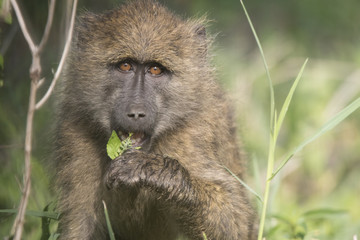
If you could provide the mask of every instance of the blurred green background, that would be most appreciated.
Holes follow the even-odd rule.
[[[275,87],[275,93],[278,111],[292,83],[306,58],[310,59],[291,105],[282,130],[277,151],[278,160],[287,152],[313,133],[332,116],[360,95],[360,0],[252,0],[245,3],[263,46]],[[313,143],[295,156],[274,180],[266,230],[266,239],[332,239],[340,240],[360,238],[360,111],[358,110],[336,128]],[[209,32],[217,35],[214,47],[214,63],[218,70],[218,78],[233,100],[237,113],[239,130],[248,158],[249,175],[245,182],[262,194],[265,178],[268,141],[269,103],[268,85],[260,55],[239,1],[235,0],[169,0],[163,2],[177,13],[186,17],[207,15],[212,20]],[[14,16],[11,24],[0,18],[0,53],[3,58],[0,62],[0,209],[16,208],[19,203],[24,166],[23,161],[25,126],[30,84],[28,75],[31,59],[29,50]],[[32,188],[28,209],[41,211],[47,204],[55,200],[55,194],[51,189],[51,168],[47,168],[51,160],[51,152],[53,112],[53,98],[35,114],[32,165]],[[42,96],[45,92],[59,61],[63,46],[68,0],[57,1],[56,14],[50,40],[42,60],[43,75],[47,80],[37,96]],[[47,16],[48,1],[40,0],[25,1],[20,2],[33,36],[38,41],[41,37]],[[114,7],[124,1],[106,0],[79,0],[79,13],[85,10],[100,12]],[[39,239],[41,234],[41,219],[29,216],[26,219],[24,239]],[[15,216],[0,213],[0,239],[8,235]]]

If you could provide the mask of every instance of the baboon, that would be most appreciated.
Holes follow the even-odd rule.
[[[243,160],[238,148],[232,110],[216,80],[216,74],[211,62],[210,46],[213,38],[205,31],[207,19],[183,19],[153,0],[135,0],[102,14],[85,13],[79,18],[71,51],[58,95],[55,154],[56,166],[56,188],[59,193],[58,207],[62,215],[59,222],[60,239],[109,239],[102,200],[106,203],[111,223],[116,239],[129,240],[154,239],[158,240],[185,239],[203,239],[204,233],[209,239],[228,240],[244,240],[253,239],[255,213],[249,203],[246,189],[226,170],[225,166],[242,179],[244,172]],[[107,156],[106,145],[113,129],[123,139],[132,133],[132,144],[142,148],[129,150],[114,160]]]

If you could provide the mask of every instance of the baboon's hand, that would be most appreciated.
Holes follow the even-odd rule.
[[[171,198],[182,193],[190,188],[190,179],[188,171],[176,160],[171,158],[155,154],[151,154],[141,151],[129,151],[112,161],[107,171],[105,178],[106,185],[109,189],[123,186],[132,187],[147,187],[154,190],[159,193],[168,198]]]

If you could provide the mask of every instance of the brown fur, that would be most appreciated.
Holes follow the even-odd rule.
[[[112,225],[117,239],[175,239],[180,236],[192,239],[202,239],[202,232],[206,233],[208,239],[253,239],[254,213],[246,197],[247,193],[243,186],[222,167],[227,166],[242,179],[244,168],[238,149],[232,111],[214,78],[214,70],[209,63],[208,51],[211,38],[204,31],[205,20],[183,20],[155,2],[142,0],[131,2],[119,8],[101,15],[87,14],[80,19],[76,37],[67,66],[63,85],[59,94],[57,137],[55,154],[57,166],[57,185],[59,192],[59,209],[63,213],[59,224],[60,239],[107,239],[108,235],[104,215],[102,200],[107,204]],[[130,151],[113,161],[107,157],[106,143],[111,133],[110,110],[116,107],[116,85],[109,67],[125,58],[135,59],[141,62],[154,61],[160,63],[171,72],[171,80],[166,83],[156,101],[158,111],[150,148],[146,150]]]

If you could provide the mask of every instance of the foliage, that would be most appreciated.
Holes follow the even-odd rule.
[[[270,191],[271,181],[292,157],[304,147],[311,142],[323,134],[337,125],[358,108],[360,107],[360,98],[359,98],[343,110],[326,124],[312,137],[305,141],[292,151],[288,155],[277,170],[274,173],[275,155],[276,145],[280,130],[287,112],[295,90],[302,75],[306,64],[308,60],[306,60],[301,69],[284,102],[279,115],[278,116],[275,106],[274,87],[270,75],[268,65],[265,58],[263,50],[251,20],[244,5],[242,0],[240,1],[260,51],[265,68],[269,84],[270,94],[270,137],[269,142],[268,163],[264,196],[264,201],[261,202],[261,213],[259,229],[258,240],[263,240],[264,230]],[[307,233],[303,227],[301,232],[295,232],[293,237],[303,239]],[[252,189],[251,192],[255,192]],[[247,185],[245,185],[248,189]]]
[[[275,108],[282,109],[275,104],[284,102],[302,63],[306,57],[310,59],[288,110],[277,140],[275,159],[286,159],[289,149],[294,149],[305,139],[317,132],[325,122],[359,96],[359,80],[360,46],[356,43],[360,37],[360,29],[357,24],[360,20],[358,0],[350,0],[345,3],[339,0],[299,1],[278,0],[272,1],[245,1],[266,53],[270,73],[273,78]],[[272,181],[265,231],[266,240],[297,239],[324,239],[331,240],[360,238],[360,210],[358,206],[360,165],[359,161],[360,151],[360,114],[357,110],[345,121],[294,156]],[[166,1],[173,7],[188,14],[207,11],[210,19],[215,19],[210,30],[221,33],[217,37],[215,61],[223,85],[233,96],[239,117],[240,134],[249,157],[251,172],[245,182],[258,193],[263,193],[263,182],[266,176],[269,123],[269,112],[270,98],[262,63],[238,1],[199,0],[195,1]],[[23,143],[28,93],[28,69],[30,58],[22,36],[17,34],[9,48],[0,54],[4,57],[3,85],[0,89],[0,184],[0,209],[10,209],[17,205],[20,194],[19,184],[23,171]],[[28,209],[42,212],[44,207],[57,196],[50,190],[51,170],[48,166],[51,159],[51,143],[52,106],[48,105],[39,111],[35,119],[34,153],[32,161],[32,191]],[[34,30],[46,20],[47,0],[21,1],[34,22]],[[26,219],[25,232],[26,239],[40,239],[42,233],[41,218],[28,215]],[[55,64],[58,58],[57,48],[61,31],[54,31],[55,35],[47,51],[48,55],[44,62],[44,70]],[[13,214],[0,212],[0,237],[9,235]],[[86,1],[86,8],[98,10],[111,6],[112,1]],[[1,25],[1,48],[4,39],[11,36],[11,30]],[[56,221],[51,221],[52,234],[56,228]],[[62,29],[61,23],[55,21],[55,29]]]
[[[41,233],[42,231],[41,238],[38,239],[45,240],[55,240],[60,235],[54,232],[53,231],[57,228],[55,227],[54,229],[54,223],[53,221],[55,221],[55,226],[56,222],[59,220],[60,214],[53,211],[55,210],[53,209],[56,206],[50,203],[51,204],[46,205],[43,211],[33,211],[29,210],[25,212],[27,216],[37,217],[41,219]],[[18,210],[16,209],[0,209],[0,215],[3,214],[16,214]]]
[[[134,133],[129,133],[128,137],[122,141],[120,139],[115,131],[113,129],[112,134],[109,139],[107,145],[107,153],[109,157],[113,160],[119,156],[120,156],[126,151],[132,149],[140,149],[140,147],[133,147],[132,144],[131,138],[133,134]]]
[[[115,236],[111,225],[110,219],[108,213],[107,206],[106,208],[106,204],[103,200],[104,211],[106,220],[107,228],[109,232],[109,235],[111,240],[115,240]]]

